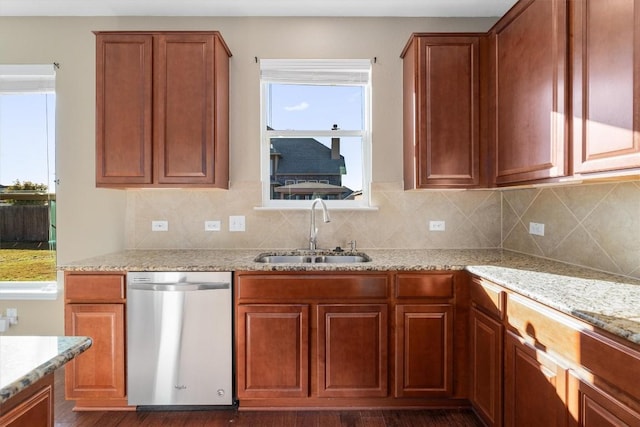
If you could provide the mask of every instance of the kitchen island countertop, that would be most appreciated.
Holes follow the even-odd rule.
[[[361,251],[372,257],[370,262],[349,264],[273,264],[254,262],[255,258],[262,253],[291,253],[296,251],[255,249],[229,250],[168,249],[164,250],[128,250],[86,259],[60,266],[60,270],[71,271],[300,271],[414,271],[439,270],[465,270],[577,318],[636,344],[640,344],[640,280],[602,272],[559,262],[500,249],[427,250],[413,249],[366,249]]]
[[[92,344],[92,340],[88,337],[76,336],[69,337],[55,336],[0,336],[0,405],[39,380],[52,373],[63,365],[89,348]]]

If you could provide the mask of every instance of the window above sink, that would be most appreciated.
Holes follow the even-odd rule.
[[[322,198],[330,208],[366,208],[370,207],[371,155],[371,60],[293,60],[264,59],[260,61],[261,77],[261,171],[263,208],[293,208],[308,209],[315,198]]]

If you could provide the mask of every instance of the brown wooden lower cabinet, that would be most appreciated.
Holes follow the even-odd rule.
[[[90,336],[93,341],[92,347],[83,354],[69,362],[66,372],[66,397],[70,399],[97,398],[126,398],[125,387],[124,319],[124,304],[69,304],[66,313],[67,334],[79,336]]]
[[[93,343],[91,348],[68,363],[65,367],[65,398],[76,401],[75,410],[112,409],[135,409],[128,406],[126,388],[125,317],[125,273],[107,273],[92,272],[74,273],[66,272],[65,277],[65,334],[73,336],[88,336],[92,338]]]
[[[317,308],[317,376],[319,397],[386,397],[388,392],[387,367],[388,362],[387,323],[387,304],[320,304]]]
[[[236,309],[236,341],[237,391],[241,409],[273,407],[301,408],[456,407],[468,405],[464,379],[456,383],[455,375],[465,378],[466,363],[457,373],[453,352],[457,350],[464,358],[466,346],[456,346],[456,315],[461,318],[460,324],[468,322],[463,312],[456,314],[454,296],[454,274],[450,272],[414,272],[410,273],[382,272],[236,272],[234,277]],[[466,341],[466,333],[463,327],[457,335],[459,341]]]
[[[396,382],[395,397],[449,396],[453,395],[453,351],[454,347],[453,336],[453,324],[454,310],[452,304],[397,304],[396,309],[396,358],[395,362],[396,374]]]
[[[5,427],[52,427],[54,424],[54,398],[53,373],[48,375],[11,398],[0,406],[0,426]]]
[[[571,416],[571,426],[597,427],[640,426],[640,413],[626,406],[609,394],[596,386],[583,380],[575,372],[570,372],[569,379],[569,408]]]
[[[505,426],[513,427],[538,426],[559,427],[567,425],[566,397],[567,393],[567,381],[568,369],[555,360],[544,352],[537,349],[511,332],[507,332],[505,339],[504,393],[504,418]]]
[[[500,320],[493,318],[476,308],[471,309],[471,325],[470,329],[471,339],[471,368],[471,384],[470,399],[477,413],[487,426],[502,426],[502,399],[503,343],[503,326]]]
[[[305,397],[309,395],[309,306],[304,304],[294,305],[283,304],[279,305],[259,304],[237,306],[237,329],[238,333],[237,352],[237,390],[238,398],[283,397]]]
[[[511,291],[474,276],[471,281],[471,293],[472,305],[470,327],[471,350],[470,369],[472,373],[470,399],[473,408],[487,426],[568,426],[575,427],[640,426],[640,346],[612,336],[577,319]],[[500,385],[504,391],[500,400]],[[500,355],[504,362],[500,368]],[[501,355],[501,338],[504,349]]]

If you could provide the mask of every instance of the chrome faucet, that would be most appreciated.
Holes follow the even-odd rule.
[[[317,246],[317,229],[315,221],[315,208],[317,203],[319,202],[322,208],[323,212],[323,221],[326,223],[330,222],[329,212],[324,202],[321,198],[317,198],[313,200],[311,207],[310,226],[309,244],[309,248],[311,251],[315,251]]]

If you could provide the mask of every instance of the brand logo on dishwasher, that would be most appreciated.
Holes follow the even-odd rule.
[[[177,390],[186,390],[187,388],[187,386],[185,385],[174,385],[174,388]]]

